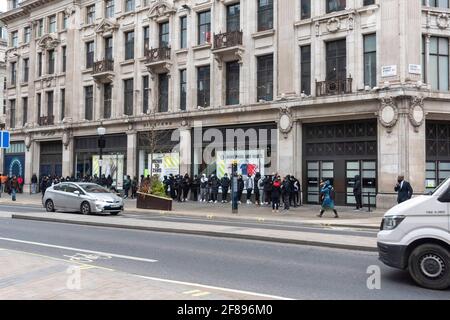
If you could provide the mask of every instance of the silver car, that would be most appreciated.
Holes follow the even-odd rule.
[[[47,188],[43,198],[43,204],[47,211],[48,212],[53,212],[57,210],[62,211],[76,211],[86,215],[91,213],[104,214],[109,213],[113,215],[116,215],[124,210],[124,203],[122,198],[99,185],[92,183],[63,182]]]

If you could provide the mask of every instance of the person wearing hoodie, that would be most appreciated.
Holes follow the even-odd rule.
[[[181,185],[182,185],[183,192],[183,196],[182,201],[184,202],[188,201],[188,195],[191,184],[191,180],[189,174],[186,173],[183,178]]]
[[[255,200],[255,204],[260,205],[260,197],[259,182],[261,179],[261,175],[258,171],[255,175],[254,180],[254,190]]]
[[[266,176],[263,183],[264,183],[264,190],[265,196],[264,196],[266,203],[266,205],[269,205],[271,201],[272,197],[271,196],[272,186],[273,182],[271,177],[270,176]]]
[[[264,196],[265,195],[264,186],[265,179],[263,177],[259,177],[261,178],[259,179],[257,185],[259,192],[259,197],[260,205],[264,204],[266,201],[266,200]]]
[[[199,179],[198,175],[194,175],[194,177],[191,184],[191,192],[193,196],[193,201],[197,201],[199,200],[198,195],[199,195],[200,183],[200,177]]]
[[[220,182],[222,189],[222,203],[226,203],[227,202],[227,198],[228,192],[231,182],[230,178],[229,178],[227,173],[225,173]]]
[[[322,208],[318,217],[321,218],[326,210],[331,210],[335,213],[335,218],[339,218],[337,211],[335,208],[334,199],[334,189],[329,180],[328,180],[323,183],[320,191],[322,202]]]
[[[247,198],[246,204],[251,204],[251,198],[252,192],[254,188],[254,179],[250,174],[247,179],[245,181],[245,187],[247,194],[246,198]]]
[[[206,174],[202,174],[202,176],[200,180],[200,202],[205,202],[209,199],[207,199],[208,185],[208,179],[206,176]]]
[[[214,175],[216,174],[211,174],[210,180],[211,196],[210,203],[217,203],[218,191],[220,183],[220,182],[216,176]]]

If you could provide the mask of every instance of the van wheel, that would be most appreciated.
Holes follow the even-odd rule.
[[[81,205],[80,210],[83,215],[86,215],[90,214],[90,206],[88,202],[83,202]]]
[[[409,273],[416,283],[425,288],[436,290],[444,290],[450,287],[450,252],[441,246],[434,244],[423,244],[414,249],[409,258],[408,264],[409,268]]]
[[[53,201],[49,199],[49,200],[46,201],[45,207],[47,212],[55,212],[55,209]]]

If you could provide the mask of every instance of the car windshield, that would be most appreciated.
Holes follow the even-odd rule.
[[[88,193],[110,193],[110,191],[105,188],[102,187],[98,185],[79,185]]]
[[[434,190],[429,193],[430,195],[434,195],[446,182],[450,179],[450,177],[447,178],[438,185]]]

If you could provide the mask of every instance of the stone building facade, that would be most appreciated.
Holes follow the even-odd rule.
[[[332,179],[337,193],[337,203],[352,205],[351,189],[356,174],[362,177],[366,201],[381,207],[388,207],[395,202],[394,187],[398,173],[405,175],[417,193],[423,193],[450,173],[449,45],[450,27],[450,9],[434,7],[429,0],[108,0],[28,0],[18,3],[10,0],[8,10],[0,18],[8,27],[9,43],[7,53],[7,126],[11,130],[15,148],[4,155],[5,171],[22,161],[26,184],[33,174],[83,175],[96,173],[98,162],[97,127],[106,127],[106,144],[103,152],[116,168],[117,181],[123,173],[132,176],[147,173],[153,161],[150,137],[158,136],[158,154],[172,153],[175,144],[178,159],[173,160],[181,173],[220,172],[224,163],[207,164],[201,159],[208,143],[195,138],[198,131],[204,139],[209,128],[219,132],[236,129],[270,132],[246,149],[256,154],[255,159],[265,158],[260,168],[266,174],[277,172],[301,177],[304,202],[318,202],[318,184],[320,179]],[[169,138],[176,128],[180,142],[175,143]]]

